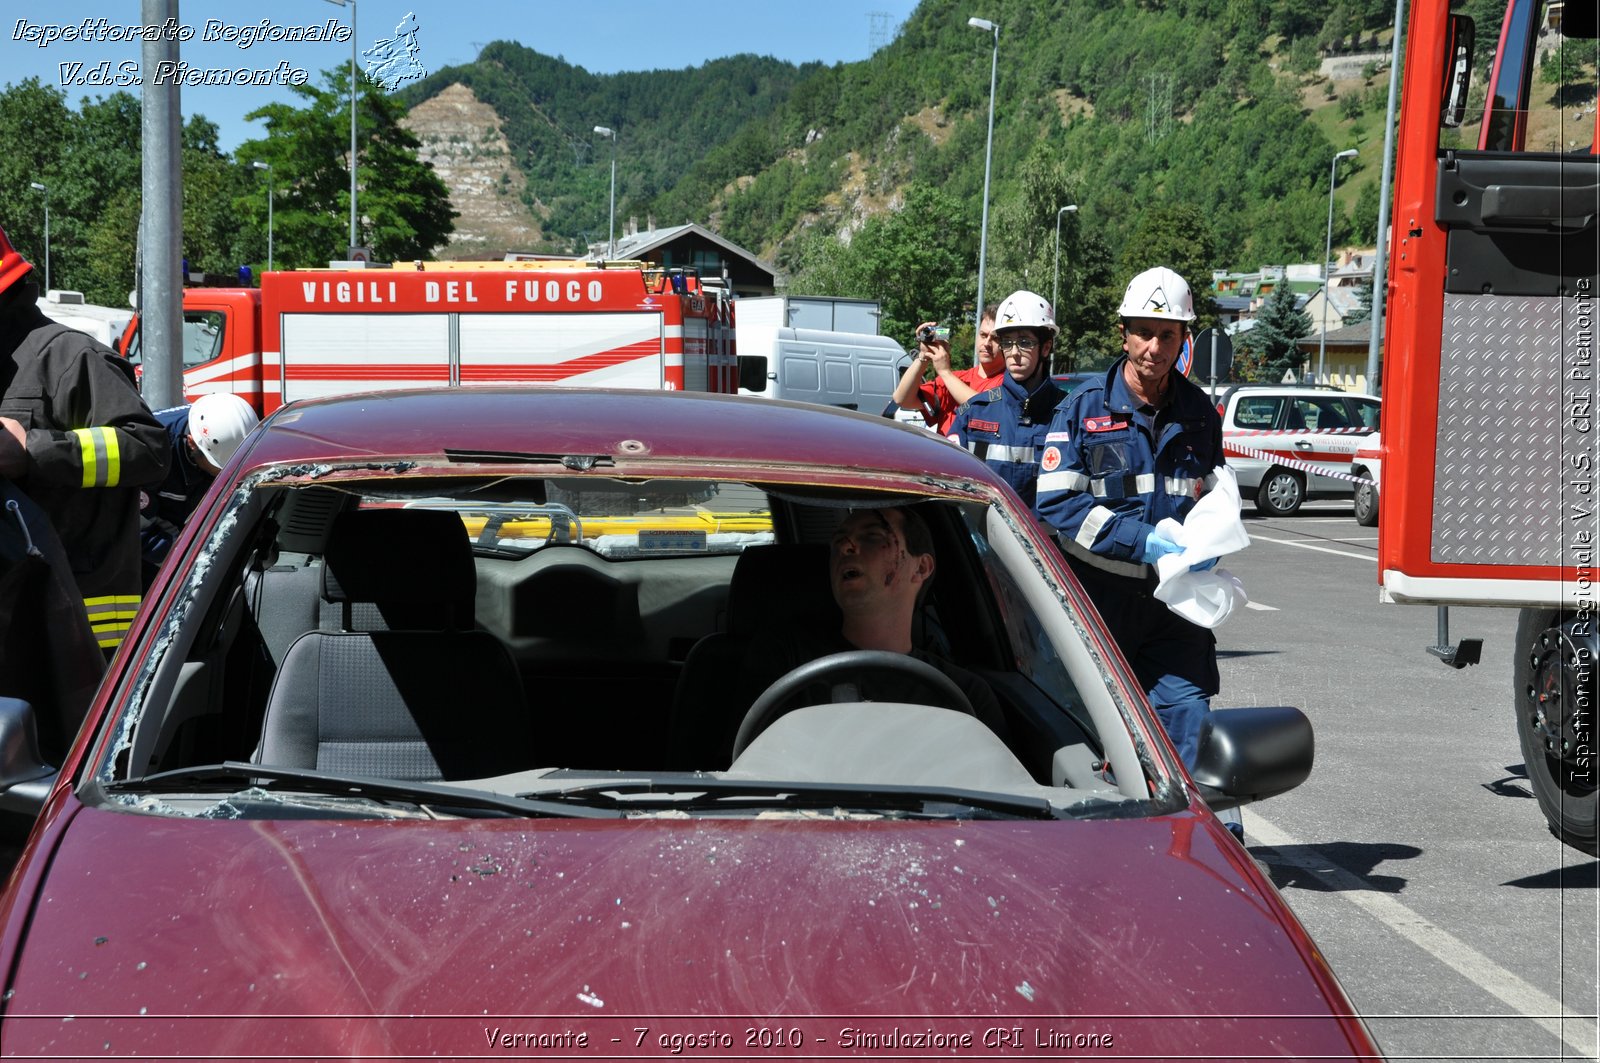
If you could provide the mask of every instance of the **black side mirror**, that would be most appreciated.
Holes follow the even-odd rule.
[[[57,770],[44,763],[39,748],[36,718],[32,703],[16,698],[0,697],[0,808],[37,815],[54,783]]]
[[[1464,121],[1471,75],[1472,53],[1475,36],[1475,22],[1465,15],[1454,15],[1450,17],[1445,57],[1443,103],[1440,121],[1443,126],[1455,128],[1460,127]]]
[[[765,355],[738,355],[739,385],[740,389],[759,393],[766,390],[768,378],[767,359]]]
[[[1298,707],[1277,707],[1217,709],[1206,715],[1201,725],[1197,762],[1191,774],[1212,810],[1220,810],[1282,794],[1303,783],[1310,775],[1314,759],[1314,736],[1311,722]]]

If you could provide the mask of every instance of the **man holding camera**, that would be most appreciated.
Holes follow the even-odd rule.
[[[919,408],[926,423],[942,435],[948,435],[958,409],[980,392],[999,386],[1005,375],[1005,361],[993,340],[995,307],[987,307],[978,329],[978,365],[964,370],[952,370],[947,330],[939,329],[934,322],[925,322],[917,328],[918,353],[903,375],[892,396],[892,401],[904,409]],[[931,367],[935,376],[929,382],[923,383],[924,373]]]
[[[1058,332],[1051,305],[1036,293],[1018,290],[1000,304],[994,316],[993,345],[1002,353],[1005,370],[999,386],[982,392],[961,407],[952,421],[949,438],[973,452],[1010,484],[1029,507],[1033,507],[1042,454],[1055,408],[1066,396],[1049,375],[1051,349]]]

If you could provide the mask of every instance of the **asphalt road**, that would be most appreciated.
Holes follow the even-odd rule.
[[[1348,503],[1319,503],[1286,520],[1245,515],[1253,545],[1224,564],[1243,580],[1253,604],[1217,630],[1223,689],[1214,706],[1291,704],[1304,709],[1317,729],[1317,763],[1310,780],[1295,791],[1244,810],[1248,846],[1308,928],[1387,1053],[1394,1059],[1594,1059],[1599,1049],[1595,1018],[1600,997],[1597,862],[1549,835],[1527,782],[1511,716],[1513,610],[1451,609],[1450,636],[1483,638],[1482,663],[1454,671],[1424,651],[1437,641],[1435,609],[1378,604],[1375,530],[1356,526]]]

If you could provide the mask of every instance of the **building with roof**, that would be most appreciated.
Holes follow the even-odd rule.
[[[751,252],[711,231],[692,222],[664,229],[637,230],[637,218],[630,218],[623,236],[617,240],[614,254],[608,254],[608,242],[592,243],[584,259],[533,252],[507,252],[506,261],[549,260],[597,261],[608,258],[614,261],[644,261],[670,269],[693,269],[705,280],[716,283],[726,275],[728,287],[740,298],[775,295],[777,270]]]
[[[1305,378],[1334,385],[1353,392],[1371,393],[1367,373],[1367,368],[1372,321],[1368,318],[1330,331],[1326,335],[1323,376],[1319,379],[1315,376],[1323,337],[1321,333],[1314,333],[1300,339],[1296,344],[1307,356]]]

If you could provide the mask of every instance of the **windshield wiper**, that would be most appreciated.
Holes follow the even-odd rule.
[[[623,811],[579,806],[455,786],[450,784],[343,775],[315,770],[228,761],[169,770],[143,777],[104,784],[106,791],[140,793],[169,792],[176,786],[198,788],[203,792],[238,792],[240,781],[251,787],[296,789],[322,795],[400,801],[419,806],[500,811],[522,816],[615,819],[623,817]]]
[[[533,791],[523,796],[549,802],[593,804],[602,801],[609,807],[631,809],[718,810],[839,808],[854,811],[910,814],[946,818],[950,814],[938,811],[933,806],[948,805],[1015,818],[1054,819],[1062,814],[1045,798],[936,786],[889,785],[843,786],[833,783],[793,782],[681,775],[655,779],[630,778],[586,783],[559,789]]]

